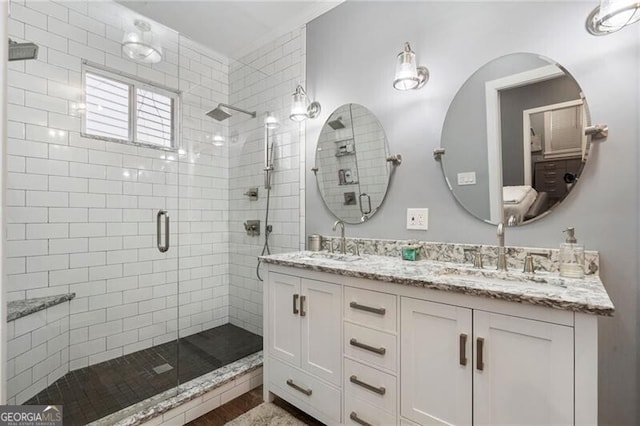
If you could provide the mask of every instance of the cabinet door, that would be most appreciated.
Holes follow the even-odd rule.
[[[300,310],[302,329],[302,368],[309,372],[338,386],[341,385],[341,295],[341,286],[324,282],[302,279],[301,294],[305,299],[301,304]]]
[[[472,313],[470,309],[419,300],[403,297],[401,301],[401,416],[422,425],[472,424]]]
[[[481,425],[543,425],[573,424],[573,329],[565,326],[474,310],[474,424]],[[481,354],[483,366],[478,363]],[[481,349],[478,339],[483,339]]]
[[[272,355],[298,366],[300,365],[300,336],[301,330],[299,309],[300,305],[300,278],[270,272],[268,285],[269,297],[269,316],[270,320],[268,325],[269,341],[269,350]]]

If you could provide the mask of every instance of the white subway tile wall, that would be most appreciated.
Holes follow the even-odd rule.
[[[8,323],[7,364],[7,404],[21,404],[68,372],[69,354],[69,314],[70,304],[66,302],[37,312]]]
[[[272,253],[299,250],[301,238],[300,219],[302,214],[300,197],[304,190],[304,174],[300,172],[300,158],[304,156],[304,123],[300,124],[289,119],[291,96],[297,84],[304,84],[305,66],[305,29],[301,28],[286,34],[230,64],[229,103],[251,111],[258,111],[258,118],[253,121],[242,115],[231,117],[229,204],[230,264],[230,322],[257,334],[262,334],[262,286],[256,275],[257,258],[262,252],[265,234],[266,191],[264,187],[264,141],[265,133],[263,123],[266,111],[270,111],[278,118],[280,126],[269,134],[275,144],[269,222],[274,231],[269,238],[269,245]],[[243,222],[255,219],[261,220],[261,233],[259,237],[248,236],[244,230]],[[244,194],[251,187],[259,187],[259,199],[253,202]],[[232,139],[234,135],[241,135],[236,140]]]
[[[28,0],[12,3],[9,31],[12,39],[36,42],[40,48],[38,60],[10,63],[8,164],[9,168],[7,265],[9,272],[7,292],[9,301],[69,292],[78,295],[69,303],[69,319],[59,333],[68,352],[58,351],[60,362],[49,361],[50,351],[45,343],[28,349],[38,361],[32,369],[22,369],[10,364],[9,381],[17,402],[25,400],[66,372],[174,339],[179,331],[183,336],[229,322],[229,174],[228,147],[215,147],[210,141],[215,132],[226,136],[228,124],[215,122],[204,115],[219,102],[228,102],[228,59],[166,29],[162,30],[164,55],[162,63],[151,65],[134,64],[121,56],[120,44],[128,10],[114,2]],[[82,137],[81,133],[81,64],[83,59],[182,91],[181,151],[165,151]],[[157,251],[155,223],[157,209],[168,209],[172,221],[171,250],[164,254]],[[12,340],[9,344],[13,351],[19,345]]]

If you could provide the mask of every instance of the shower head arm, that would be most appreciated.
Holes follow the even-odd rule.
[[[255,111],[251,112],[228,104],[223,103],[219,103],[218,106],[219,107],[223,106],[222,107],[244,113],[251,116],[252,118],[256,118],[257,112]]]

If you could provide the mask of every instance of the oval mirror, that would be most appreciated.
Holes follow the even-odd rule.
[[[589,141],[584,129],[590,125],[586,100],[576,80],[559,64],[539,55],[527,53],[516,53],[497,58],[478,69],[462,86],[451,103],[444,123],[441,142],[444,153],[441,158],[443,171],[448,184],[457,201],[473,216],[493,224],[502,222],[511,226],[528,223],[548,213],[565,198],[578,182],[589,152]]]
[[[363,106],[356,104],[345,104],[336,109],[323,125],[317,144],[314,169],[319,190],[326,206],[334,215],[345,223],[354,224],[363,222],[375,214],[384,200],[388,186],[391,166],[387,159],[389,153],[385,133],[376,116]]]

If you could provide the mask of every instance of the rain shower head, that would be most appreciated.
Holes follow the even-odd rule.
[[[256,111],[251,112],[223,103],[219,103],[216,108],[206,113],[206,115],[218,121],[224,121],[232,115],[221,109],[222,107],[244,113],[251,116],[252,118],[256,118]]]
[[[38,51],[38,47],[35,43],[27,42],[23,43],[19,43],[9,39],[8,42],[8,59],[9,61],[37,59]]]
[[[342,121],[342,117],[339,117],[336,119],[328,122],[328,124],[332,129],[336,130],[340,129],[344,129],[345,127],[344,123]]]

